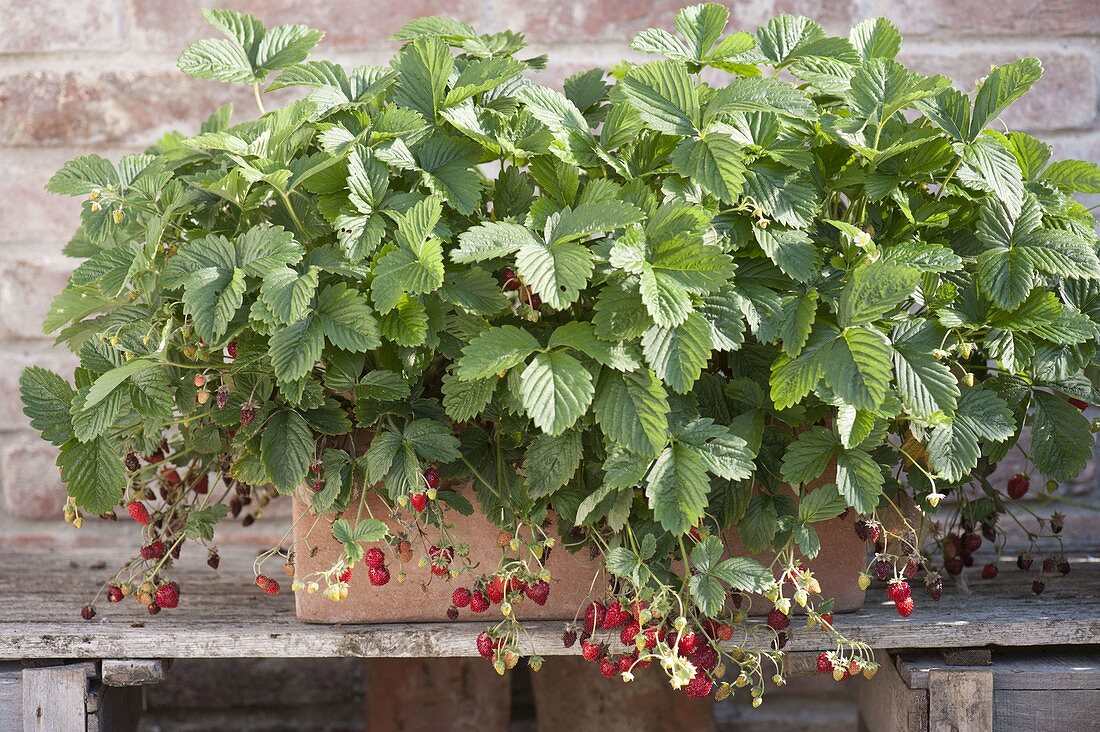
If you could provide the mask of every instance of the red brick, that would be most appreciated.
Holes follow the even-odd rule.
[[[0,269],[0,335],[11,338],[33,339],[45,337],[41,325],[55,296],[66,285],[68,278],[76,264],[76,260],[55,258],[8,259]]]
[[[59,373],[70,380],[78,359],[63,346],[51,347],[47,344],[33,347],[8,342],[4,344],[0,357],[0,424],[6,429],[30,429],[28,419],[22,412],[19,390],[19,378],[25,368],[33,364]]]
[[[619,43],[625,53],[633,34],[650,27],[672,28],[675,13],[686,4],[680,0],[639,0],[632,2],[617,0],[584,0],[568,3],[549,3],[542,0],[489,0],[490,8],[488,15],[493,29],[511,28],[525,32],[533,42],[539,43],[600,40]],[[854,0],[828,0],[813,2],[806,0],[770,0],[765,2],[739,3],[728,0],[724,3],[731,9],[729,30],[753,30],[776,14],[787,13],[808,15],[820,21],[832,31],[847,33],[848,26],[859,14]]]
[[[60,518],[66,498],[66,493],[60,481],[56,466],[57,448],[29,434],[16,437],[6,437],[0,452],[0,476],[3,482],[4,510],[10,515],[22,518],[39,519]]]
[[[911,45],[903,48],[900,59],[915,70],[928,74],[941,73],[951,77],[962,90],[972,90],[976,81],[988,74],[992,64],[1003,64],[1031,54],[1040,58],[1044,66],[1044,74],[1028,94],[1011,106],[1001,119],[1010,127],[1036,131],[1079,128],[1092,125],[1096,119],[1097,95],[1095,71],[1088,55],[1080,52],[1057,52],[1031,51],[1025,47],[1015,47],[1008,51],[989,51],[927,52]]]
[[[405,0],[382,3],[364,3],[347,0],[222,0],[217,2],[188,0],[133,0],[133,41],[136,47],[176,54],[188,43],[198,39],[219,35],[200,16],[200,7],[205,6],[234,9],[256,15],[268,26],[286,23],[300,23],[326,31],[326,38],[319,47],[321,54],[327,49],[361,49],[379,46],[402,25],[410,19],[427,15],[442,15],[476,23],[481,9],[480,0]]]
[[[885,16],[893,20],[904,34],[932,34],[968,38],[978,35],[985,37],[1009,35],[1038,36],[1100,35],[1100,4],[1094,0],[1010,0],[969,2],[916,0],[872,0],[864,9],[865,14]]]
[[[121,47],[124,22],[120,6],[116,0],[89,2],[72,2],[68,0],[0,0],[0,53],[37,53],[80,50],[109,50]]]
[[[57,254],[79,226],[80,203],[77,199],[50,194],[44,190],[46,180],[68,160],[79,153],[57,150],[7,149],[0,147],[0,169],[5,172],[0,178],[0,219],[0,242],[45,242],[42,249]]]

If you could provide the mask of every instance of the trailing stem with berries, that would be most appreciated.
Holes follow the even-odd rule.
[[[993,68],[974,90],[955,90],[946,77],[917,75],[894,60],[902,39],[887,19],[864,20],[837,38],[809,18],[780,15],[751,32],[729,32],[727,8],[708,3],[680,10],[674,28],[642,31],[630,46],[653,59],[570,75],[559,90],[529,80],[548,60],[527,54],[521,33],[479,34],[465,23],[433,17],[415,19],[393,37],[402,45],[390,65],[349,67],[306,58],[323,33],[295,24],[266,29],[257,18],[229,10],[202,11],[223,38],[194,42],[178,59],[181,71],[200,78],[251,86],[260,114],[233,123],[229,106],[216,111],[193,137],[174,133],[116,164],[92,154],[65,163],[46,188],[83,199],[80,228],[65,251],[82,261],[52,306],[44,327],[81,358],[72,380],[34,366],[20,382],[30,423],[58,448],[68,521],[129,514],[142,549],[102,589],[110,603],[133,597],[155,614],[188,601],[170,575],[180,552],[197,544],[217,570],[216,526],[225,519],[253,523],[273,496],[295,494],[311,508],[296,521],[339,542],[339,558],[321,569],[302,570],[300,557],[278,546],[256,559],[258,590],[279,594],[279,563],[294,590],[344,602],[355,586],[382,593],[403,582],[450,583],[440,617],[494,618],[472,644],[503,673],[530,650],[518,610],[545,604],[556,590],[550,554],[582,551],[602,561],[562,638],[607,675],[628,681],[653,664],[690,697],[728,696],[744,686],[759,705],[767,681],[784,680],[783,644],[804,624],[836,641],[817,666],[839,680],[877,669],[867,648],[840,635],[813,568],[823,522],[845,515],[874,552],[858,584],[882,581],[902,618],[915,611],[918,582],[938,601],[946,578],[998,574],[994,553],[1018,552],[1021,570],[1043,567],[1033,591],[1070,566],[1061,555],[1034,556],[1062,530],[1063,514],[1034,514],[1032,480],[1048,481],[1048,504],[1091,458],[1094,426],[1083,412],[1097,400],[1100,273],[1094,217],[1073,195],[1100,193],[1100,168],[1088,161],[1051,161],[1051,147],[1026,133],[1006,132],[998,117],[1041,77],[1034,57]],[[475,561],[454,517],[480,511],[500,531],[496,565]],[[994,467],[1014,450],[1025,456],[1026,471],[1001,486],[990,482]],[[265,94],[290,88],[303,92],[283,107],[265,110]],[[1029,547],[1006,546],[1006,522],[1023,526]],[[748,550],[737,556],[726,543],[735,532]]]

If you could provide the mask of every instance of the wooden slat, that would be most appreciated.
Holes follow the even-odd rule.
[[[1100,651],[1083,651],[1045,649],[1041,651],[1014,651],[994,654],[993,666],[980,667],[993,673],[995,688],[999,690],[1093,690],[1097,695],[1097,713],[1100,718]],[[962,668],[945,664],[937,654],[916,654],[906,653],[899,659],[898,668],[905,683],[912,689],[927,689],[931,671]]]
[[[929,673],[928,710],[929,732],[993,732],[993,676],[990,670],[944,670],[934,669]]]
[[[0,553],[0,659],[73,658],[211,658],[228,657],[475,656],[474,636],[489,618],[472,622],[337,626],[302,624],[295,619],[291,592],[268,598],[250,582],[251,559],[241,551],[223,548],[222,570],[215,572],[206,567],[201,556],[184,556],[184,561],[169,573],[183,588],[180,607],[151,618],[136,602],[97,605],[98,617],[89,623],[78,618],[82,599],[92,596],[122,556],[88,552],[78,564],[55,554]],[[917,610],[909,620],[900,618],[879,587],[870,592],[861,612],[837,615],[835,626],[849,637],[879,648],[939,648],[997,646],[1075,645],[1100,639],[1100,560],[1073,559],[1073,573],[1065,579],[1050,579],[1043,597],[1032,596],[1026,575],[1005,571],[995,580],[982,583],[971,596],[948,586],[940,603],[933,603],[917,591]],[[531,643],[525,650],[547,655],[573,655],[579,651],[561,647],[562,622],[546,621],[529,624]],[[833,648],[826,635],[818,630],[793,629],[787,649],[793,651],[819,651]],[[35,582],[26,581],[27,566],[35,566]]]
[[[1061,732],[1086,732],[1100,730],[1100,692],[1080,690],[1061,691],[1053,693],[1045,691],[996,690],[993,698],[994,732],[1033,732],[1037,730],[1055,730]]]
[[[24,669],[22,679],[23,701],[22,707],[24,732],[86,732],[87,712],[88,678],[95,673],[94,664],[83,663],[62,666],[31,668]]]
[[[122,687],[140,686],[159,683],[165,680],[167,673],[166,663],[158,659],[140,659],[114,660],[106,659],[101,663],[101,675],[102,683],[107,686]]]
[[[0,662],[0,732],[22,732],[22,679],[23,665],[18,662]]]
[[[927,720],[928,702],[927,692],[923,690],[911,690],[903,680],[892,658],[886,652],[876,652],[876,658],[881,668],[872,680],[861,683],[858,688],[860,719],[860,728],[872,732],[880,730],[891,730],[895,732],[928,732]]]

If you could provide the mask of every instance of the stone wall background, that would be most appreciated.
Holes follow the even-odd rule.
[[[0,0],[0,552],[6,546],[86,546],[119,539],[121,527],[91,520],[77,533],[60,521],[64,495],[57,478],[54,450],[31,432],[18,402],[18,375],[27,364],[69,370],[75,360],[42,335],[39,326],[51,300],[75,265],[60,253],[77,222],[79,202],[46,194],[43,183],[66,159],[94,151],[111,158],[139,150],[170,129],[195,132],[201,120],[221,104],[235,101],[239,120],[255,112],[247,90],[187,78],[174,68],[179,51],[189,42],[216,34],[203,23],[197,8],[210,4],[252,12],[269,24],[298,22],[328,31],[315,56],[347,63],[386,63],[395,47],[385,39],[408,19],[429,13],[456,16],[487,32],[509,28],[526,31],[536,51],[550,53],[551,65],[540,80],[555,85],[566,75],[632,55],[626,43],[634,33],[653,24],[668,28],[682,0],[237,0]],[[1100,65],[1100,2],[1093,0],[728,0],[732,29],[752,30],[777,12],[809,14],[842,36],[853,21],[880,14],[891,18],[906,36],[902,59],[924,73],[945,73],[967,88],[993,64],[1032,54],[1041,58],[1047,71],[1032,93],[1004,116],[1004,121],[1051,142],[1058,156],[1100,160],[1097,69]],[[357,727],[358,704],[352,696],[361,680],[358,662],[314,663],[307,669],[290,662],[247,665],[250,678],[228,663],[191,663],[180,681],[151,691],[150,708],[166,710],[150,729],[215,729],[235,716],[233,698],[271,690],[271,723],[254,728],[294,728],[293,720],[278,710],[296,709],[314,721],[318,703],[330,710],[332,728]],[[339,681],[320,685],[330,691],[304,695],[299,684],[279,688],[296,671]],[[257,526],[239,540],[263,542],[281,534],[276,516],[272,526]],[[1095,469],[1088,469],[1075,492],[1094,496]],[[786,720],[787,729],[799,728],[794,717]],[[841,714],[839,730],[852,719]]]

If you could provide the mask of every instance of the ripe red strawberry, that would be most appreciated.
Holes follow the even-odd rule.
[[[636,622],[631,621],[624,626],[620,634],[620,640],[623,645],[630,646],[634,645],[636,637],[640,631],[640,625]]]
[[[203,474],[192,486],[193,491],[198,494],[203,495],[207,494],[209,490],[208,474]]]
[[[140,462],[138,457],[133,452],[129,452],[124,459],[124,464],[130,472],[137,471],[140,467]]]
[[[869,537],[869,527],[868,522],[864,519],[860,519],[852,526],[858,538],[863,541],[867,541]]]
[[[623,609],[620,602],[616,601],[608,606],[605,612],[604,620],[599,627],[609,630],[620,627],[627,619],[627,614]]]
[[[907,582],[903,580],[892,580],[887,587],[887,594],[890,600],[896,603],[900,602],[906,598],[911,596],[911,589]]]
[[[614,678],[618,673],[618,667],[616,663],[609,658],[605,658],[601,660],[599,669],[602,676],[606,678]]]
[[[471,599],[469,605],[471,612],[476,613],[481,613],[486,611],[489,609],[490,605],[489,601],[484,594],[480,591],[475,590],[471,595]]]
[[[973,533],[969,533],[963,536],[963,540],[964,554],[971,554],[979,550],[982,544],[982,538],[980,535]]]
[[[1029,571],[1032,565],[1032,556],[1028,553],[1021,553],[1017,559],[1017,565],[1020,570],[1025,571]]]
[[[624,673],[629,672],[637,658],[636,653],[634,654],[620,656],[617,661],[618,670]]]
[[[165,482],[169,485],[178,485],[182,480],[177,470],[169,468],[161,474]]]
[[[217,570],[220,565],[220,556],[216,550],[217,549],[211,549],[208,554],[207,563],[212,569]]]
[[[155,593],[155,603],[164,608],[171,609],[177,607],[179,602],[180,594],[179,585],[175,582],[170,582],[160,586]]]
[[[414,493],[409,496],[410,504],[415,511],[419,513],[424,512],[427,506],[428,498],[427,493]]]
[[[235,359],[237,356],[237,340],[232,340],[227,344],[226,349],[227,353],[229,357]]]
[[[914,602],[912,596],[905,598],[896,604],[897,613],[903,617],[908,617],[912,614],[914,607]]]
[[[269,579],[269,582],[263,587],[263,591],[268,595],[273,596],[279,594],[281,588],[279,582],[273,579]]]
[[[247,427],[252,423],[256,415],[256,411],[253,407],[247,406],[242,407],[240,414],[240,422],[242,426]]]
[[[504,599],[506,587],[506,583],[503,577],[497,576],[493,576],[486,585],[485,589],[489,600],[495,604],[501,603]]]
[[[481,632],[476,639],[476,645],[478,652],[483,658],[488,659],[492,658],[495,647],[493,639],[489,636],[487,632]]]
[[[382,550],[377,547],[372,547],[365,552],[364,561],[367,566],[371,568],[378,568],[383,566],[385,562],[385,556]]]
[[[773,608],[769,613],[767,617],[767,624],[775,630],[780,631],[788,627],[790,623],[789,617],[777,608]]]
[[[538,310],[541,306],[541,299],[539,295],[535,293],[528,291],[528,303],[530,307],[534,310]]]
[[[833,665],[826,652],[823,652],[818,655],[816,666],[819,673],[830,673],[833,669]]]
[[[519,288],[521,283],[513,269],[507,267],[502,270],[501,277],[503,288],[507,291],[513,291]]]
[[[1056,568],[1056,563],[1054,557],[1048,557],[1043,560],[1042,567],[1042,571],[1045,573],[1053,573]]]
[[[385,586],[390,580],[391,576],[389,570],[383,566],[381,567],[370,567],[368,573],[369,581],[372,586]]]
[[[437,560],[431,563],[430,568],[433,575],[441,577],[449,575],[449,564],[445,563],[441,560]]]
[[[718,664],[719,660],[719,656],[716,650],[708,643],[704,643],[699,645],[689,657],[690,662],[698,669],[702,669],[706,671],[712,671]]]
[[[929,597],[934,601],[938,602],[942,597],[943,586],[942,581],[936,574],[933,578],[928,578],[933,581],[926,581],[926,591]]]
[[[1029,486],[1029,477],[1021,473],[1017,473],[1010,478],[1007,483],[1007,491],[1010,497],[1015,500],[1020,500],[1028,492]]]
[[[698,637],[695,632],[689,630],[681,636],[677,646],[677,650],[680,655],[687,656],[691,655],[697,647],[698,641]]]
[[[873,573],[878,580],[885,581],[893,574],[893,567],[890,561],[884,558],[880,558],[875,561],[873,569]]]
[[[164,543],[158,540],[141,547],[140,552],[141,558],[145,560],[160,559],[164,557],[167,551]]]
[[[563,647],[569,648],[573,646],[577,639],[577,634],[575,630],[567,629],[562,633],[562,639]]]
[[[81,617],[85,620],[90,620],[97,614],[93,606],[89,604],[85,604],[81,610]]]
[[[1082,400],[1075,398],[1069,398],[1068,400],[1070,404],[1082,411],[1084,411],[1088,407],[1088,403]]]
[[[718,639],[722,641],[728,641],[732,639],[733,635],[733,627],[726,623],[719,623],[715,631],[715,634]]]
[[[135,501],[128,504],[128,511],[133,520],[142,525],[147,525],[151,522],[151,518],[147,508],[142,502]]]
[[[820,616],[821,620],[831,626],[833,623],[833,615],[830,613],[822,613]]]
[[[602,654],[602,648],[597,644],[586,640],[581,642],[581,653],[585,660],[590,661],[596,661]]]
[[[462,608],[469,606],[471,602],[472,595],[469,589],[462,587],[457,587],[452,594],[452,602],[455,607]]]
[[[540,606],[544,606],[547,601],[551,589],[549,583],[541,581],[529,586],[524,590],[527,597]]]
[[[447,609],[446,614],[448,619],[454,621],[458,619],[459,615],[458,609],[452,606]]]
[[[712,682],[706,674],[702,672],[698,672],[695,677],[683,688],[688,697],[695,699],[702,699],[709,696],[713,686]]]
[[[509,578],[506,589],[508,593],[525,592],[528,586],[528,583],[516,576]]]
[[[120,602],[124,597],[121,587],[114,585],[108,585],[107,589],[108,601],[112,603]]]
[[[1063,556],[1057,560],[1056,565],[1058,572],[1063,575],[1067,575],[1071,570],[1071,566],[1067,559]]]
[[[347,583],[351,581],[353,574],[353,570],[349,567],[342,572],[338,575],[338,581],[343,583]]]
[[[982,570],[982,575],[983,579],[990,580],[996,577],[998,573],[998,569],[996,565],[992,563],[987,563]]]
[[[227,386],[223,385],[216,390],[215,397],[216,406],[219,410],[223,409],[227,406],[229,399],[229,390]]]
[[[1032,589],[1033,593],[1037,595],[1041,595],[1045,589],[1045,582],[1039,579],[1033,580]]]
[[[606,614],[606,610],[602,604],[598,602],[594,602],[586,606],[584,624],[584,631],[590,634],[593,633],[597,626],[602,625]]]
[[[441,483],[439,470],[433,466],[426,469],[423,473],[423,477],[428,488],[431,489],[437,489]]]
[[[962,558],[957,556],[944,558],[944,568],[949,574],[958,575],[962,572],[964,563]]]

